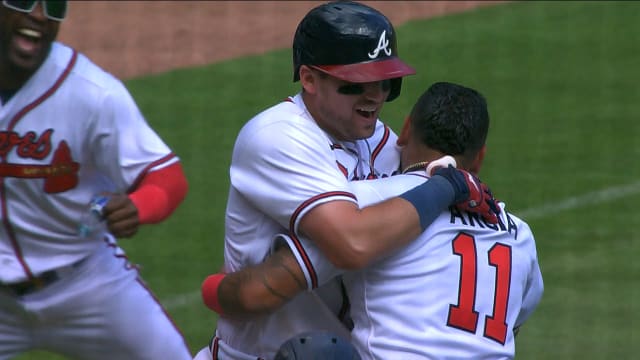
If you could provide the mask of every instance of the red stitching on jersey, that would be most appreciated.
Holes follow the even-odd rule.
[[[343,174],[345,177],[346,179],[348,176],[348,169],[346,167],[336,160],[337,165],[339,169]]]
[[[317,288],[318,284],[317,274],[310,259],[300,241],[292,231],[289,235],[292,240],[306,267],[308,271],[310,276],[313,289]]]
[[[167,162],[176,157],[176,155],[172,152],[167,155],[151,163],[143,169],[139,175],[137,177],[130,188],[128,189],[127,193],[130,193],[137,188],[139,184],[149,171],[150,169],[159,165]]]
[[[307,269],[311,278],[312,288],[317,288],[318,284],[317,274],[310,259],[300,241],[295,234],[294,227],[296,220],[302,211],[303,210],[319,200],[328,198],[329,197],[345,196],[355,200],[356,198],[354,194],[347,192],[335,191],[321,194],[313,197],[302,203],[293,213],[290,219],[289,230],[290,234],[289,234]]]
[[[390,137],[390,130],[388,126],[384,124],[384,132],[383,136],[381,140],[378,144],[373,151],[371,155],[370,164],[371,168],[375,168],[374,163],[375,165],[375,160],[380,153],[381,152],[388,141]]]
[[[297,218],[302,211],[303,210],[316,201],[330,197],[334,197],[341,196],[348,197],[357,200],[356,196],[352,193],[341,191],[331,191],[333,192],[328,192],[317,195],[303,202],[293,213],[290,219],[289,228],[292,233],[294,232],[294,225]]]
[[[53,86],[44,93],[38,98],[31,103],[26,106],[13,117],[8,127],[8,130],[11,131],[17,122],[25,115],[43,102],[55,92],[67,78],[75,64],[77,59],[77,53],[74,48],[71,58],[64,71],[56,81]]]
[[[211,353],[212,351],[212,360],[218,360],[218,354],[219,348],[218,341],[219,343],[219,339],[216,335],[216,337],[214,337],[212,344]]]

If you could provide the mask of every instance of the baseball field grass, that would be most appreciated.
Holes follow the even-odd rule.
[[[481,177],[510,209],[529,223],[536,237],[539,258],[545,282],[545,293],[539,307],[517,337],[517,359],[636,359],[640,354],[640,266],[638,262],[640,234],[640,124],[637,105],[640,56],[640,4],[632,2],[517,2],[429,20],[412,21],[397,28],[400,56],[419,70],[417,75],[404,79],[401,97],[384,108],[381,118],[398,131],[404,118],[419,95],[434,81],[453,81],[478,89],[488,100],[491,117],[488,151]],[[207,344],[215,327],[217,317],[200,303],[199,285],[207,274],[217,272],[222,264],[223,221],[228,185],[228,168],[234,139],[241,126],[254,114],[296,92],[299,85],[292,82],[290,49],[282,49],[257,57],[248,57],[197,68],[184,69],[125,82],[151,124],[182,159],[190,184],[190,194],[174,216],[164,223],[143,228],[135,238],[120,241],[133,262],[141,264],[142,274],[182,331],[194,353]],[[47,353],[33,352],[18,359],[60,359]]]

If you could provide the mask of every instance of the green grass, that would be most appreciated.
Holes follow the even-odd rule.
[[[488,154],[481,177],[514,212],[524,213],[536,236],[539,256],[545,282],[545,294],[540,305],[517,339],[518,359],[633,359],[640,353],[638,295],[640,287],[639,266],[636,258],[640,236],[640,165],[640,124],[636,113],[640,34],[640,5],[630,2],[518,2],[426,21],[414,21],[398,27],[400,55],[417,69],[419,74],[405,79],[401,97],[385,107],[382,118],[397,130],[418,95],[432,82],[444,80],[461,83],[479,89],[488,99],[492,121]],[[230,154],[237,131],[253,114],[295,92],[298,84],[291,84],[290,50],[284,49],[269,54],[126,81],[148,120],[182,158],[190,183],[190,194],[174,216],[164,223],[143,229],[137,237],[120,242],[133,261],[143,264],[142,275],[168,307],[194,352],[204,346],[214,330],[216,317],[199,303],[197,293],[201,280],[209,273],[216,272],[222,264],[223,217],[227,193]],[[48,354],[34,353],[18,359],[56,359]],[[566,209],[553,207],[566,202]]]

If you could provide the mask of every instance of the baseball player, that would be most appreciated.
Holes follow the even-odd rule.
[[[68,3],[64,1],[19,1],[3,0],[0,6],[0,233],[0,359],[8,359],[33,349],[41,349],[75,359],[191,359],[191,354],[181,334],[140,278],[137,270],[116,243],[116,237],[129,237],[135,234],[140,225],[159,222],[169,216],[187,194],[187,183],[178,158],[149,126],[123,84],[73,49],[55,41],[61,23],[66,15]],[[98,194],[102,200],[93,209],[102,221],[102,227],[80,230],[91,199]]]
[[[414,239],[442,210],[452,203],[469,204],[470,195],[478,206],[473,209],[496,218],[484,201],[478,184],[469,185],[462,171],[452,170],[398,197],[360,211],[348,181],[389,176],[398,170],[398,156],[393,133],[379,121],[378,115],[385,101],[393,100],[400,94],[402,77],[415,72],[397,57],[395,31],[387,18],[375,9],[358,3],[339,1],[320,5],[309,12],[298,26],[293,43],[294,81],[301,81],[302,92],[258,114],[241,129],[234,147],[230,172],[231,184],[226,215],[225,250],[225,272],[235,271],[249,265],[260,263],[270,251],[272,235],[289,230],[295,238],[303,232],[338,266],[348,268],[359,266]],[[343,335],[346,330],[335,314],[343,304],[339,286],[303,294],[272,315],[245,322],[221,317],[210,349],[202,349],[196,359],[272,359],[279,345],[292,336],[305,331],[324,330]],[[203,284],[203,297],[208,306],[215,306],[207,300],[216,297],[206,289],[215,287],[215,275]],[[315,273],[311,273],[311,280],[317,288]]]
[[[354,323],[352,339],[362,359],[512,359],[515,354],[515,334],[539,303],[544,290],[533,234],[526,223],[506,210],[503,202],[498,224],[491,224],[476,216],[453,207],[443,213],[412,243],[366,268],[343,274],[344,281],[351,304],[351,312]],[[489,118],[485,99],[475,90],[451,83],[436,83],[425,92],[415,105],[398,139],[398,144],[402,146],[403,174],[384,179],[350,183],[362,206],[381,201],[426,181],[424,165],[447,153],[457,156],[459,164],[473,172],[479,171],[484,157]],[[268,257],[263,264],[246,268],[237,273],[225,275],[216,289],[219,305],[217,310],[229,317],[244,314],[253,315],[273,311],[304,289],[311,289],[343,271],[333,267],[312,242],[300,237],[297,241],[286,235],[278,236],[274,246],[288,244]],[[317,278],[317,283],[311,280],[312,271]]]

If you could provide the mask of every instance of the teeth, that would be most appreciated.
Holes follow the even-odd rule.
[[[35,38],[39,38],[43,35],[39,32],[31,29],[24,28],[18,30],[19,33],[26,36]]]

